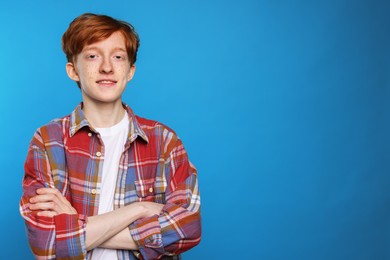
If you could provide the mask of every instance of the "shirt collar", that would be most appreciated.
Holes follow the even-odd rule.
[[[84,127],[89,127],[92,131],[96,132],[92,126],[89,123],[84,114],[82,110],[82,101],[73,111],[70,116],[70,123],[69,134],[71,138],[74,135],[81,129]],[[127,105],[123,103],[124,108],[126,109],[129,120],[129,126],[128,141],[133,142],[139,135],[144,141],[148,142],[148,138],[147,136],[141,127],[136,117],[131,108]]]

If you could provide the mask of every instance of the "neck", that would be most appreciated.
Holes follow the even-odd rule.
[[[121,102],[112,103],[106,104],[99,104],[84,102],[83,105],[83,111],[88,121],[92,127],[97,128],[105,128],[113,126],[120,122],[125,114],[125,110]]]

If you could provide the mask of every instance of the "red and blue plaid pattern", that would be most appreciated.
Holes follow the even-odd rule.
[[[23,193],[20,204],[20,212],[25,220],[29,242],[32,250],[37,259],[88,259],[93,252],[86,252],[85,242],[86,222],[88,217],[98,214],[99,198],[104,157],[104,146],[98,134],[88,123],[84,115],[81,103],[70,115],[53,121],[37,130],[30,144],[25,166],[25,175],[23,181]],[[123,250],[118,250],[118,259],[137,259],[136,255],[144,259],[153,259],[160,258],[179,259],[181,253],[199,244],[201,235],[200,210],[200,199],[196,169],[189,161],[185,150],[181,141],[172,130],[162,124],[135,116],[128,106],[124,104],[130,119],[128,139],[121,157],[114,200],[114,208],[119,208],[135,202],[150,201],[165,204],[161,214],[137,220],[128,227],[141,253]],[[36,194],[35,190],[42,187],[58,188],[79,213],[75,215],[62,214],[52,218],[38,216],[29,210],[29,199]]]

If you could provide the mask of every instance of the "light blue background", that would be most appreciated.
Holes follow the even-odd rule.
[[[78,87],[66,77],[65,58],[61,50],[61,37],[71,20],[83,12],[103,13],[132,22],[141,36],[141,45],[135,78],[129,85],[124,99],[139,115],[160,121],[175,129],[184,142],[192,161],[198,168],[202,195],[203,239],[199,246],[184,254],[185,259],[390,259],[390,198],[389,189],[390,149],[390,112],[390,3],[386,1],[306,1],[302,0],[250,1],[194,1],[3,1],[0,9],[1,137],[2,178],[1,185],[1,226],[0,246],[2,259],[32,259],[26,239],[23,222],[18,211],[24,160],[29,142],[35,129],[54,118],[68,114],[81,101]]]

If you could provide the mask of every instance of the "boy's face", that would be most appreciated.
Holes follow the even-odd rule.
[[[131,66],[127,55],[124,36],[119,32],[115,32],[107,39],[85,46],[80,54],[77,55],[74,63],[67,63],[66,68],[69,77],[73,80],[79,82],[84,103],[104,104],[111,103],[121,103],[121,96],[125,89],[126,85],[133,77],[135,70],[135,65]]]

